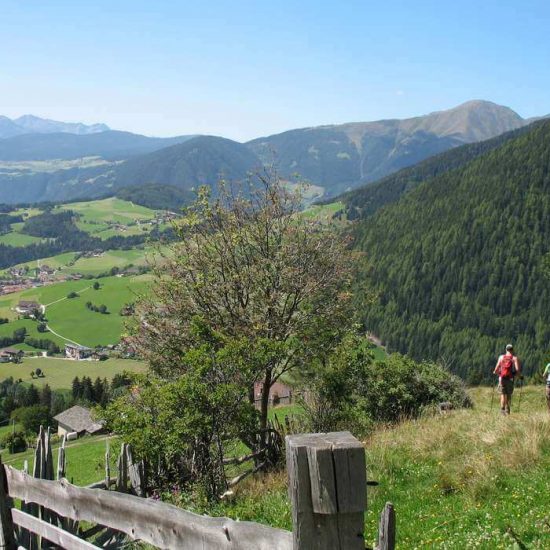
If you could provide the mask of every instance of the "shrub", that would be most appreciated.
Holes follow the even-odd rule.
[[[472,403],[466,391],[463,381],[438,364],[425,362],[419,363],[399,354],[393,354],[383,361],[375,361],[372,352],[372,345],[363,338],[351,336],[342,343],[324,365],[317,365],[307,382],[308,390],[304,404],[313,431],[326,431],[349,429],[357,435],[365,435],[375,422],[396,422],[405,417],[416,417],[439,402],[448,401],[456,408],[469,407]]]
[[[24,432],[19,431],[14,433],[12,432],[6,433],[0,440],[0,447],[7,450],[11,454],[25,451],[27,448],[27,444]]]
[[[68,299],[72,299],[80,296],[79,295],[77,292],[73,291],[71,291],[67,296]]]

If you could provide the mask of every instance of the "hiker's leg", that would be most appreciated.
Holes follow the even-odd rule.
[[[546,399],[548,411],[550,414],[550,386],[546,386]]]

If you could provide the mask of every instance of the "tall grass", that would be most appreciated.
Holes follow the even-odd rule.
[[[518,413],[519,394],[515,394],[511,417],[500,417],[497,394],[491,407],[491,388],[481,388],[470,391],[475,404],[474,409],[454,411],[445,416],[428,416],[415,420],[407,420],[396,426],[379,428],[366,442],[368,477],[379,482],[379,487],[369,489],[365,533],[367,544],[374,544],[379,515],[385,501],[392,501],[396,507],[398,531],[398,548],[407,549],[441,548],[448,549],[482,548],[491,549],[528,548],[550,548],[550,416],[545,410],[544,387],[528,387],[523,390],[521,409]],[[291,529],[290,508],[286,494],[286,474],[282,472],[265,478],[257,477],[242,484],[231,501],[223,503],[208,512],[246,520],[258,521],[287,529]]]

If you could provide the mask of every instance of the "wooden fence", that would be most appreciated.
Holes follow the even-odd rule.
[[[128,448],[123,446],[116,480],[111,479],[107,454],[105,480],[88,487],[77,487],[65,480],[64,445],[60,448],[57,471],[58,480],[53,480],[53,466],[49,432],[40,432],[32,475],[0,463],[0,549],[14,550],[19,547],[34,550],[45,548],[64,548],[70,550],[98,548],[120,548],[130,540],[142,541],[159,548],[189,550],[251,550],[364,550],[364,514],[366,507],[366,469],[364,447],[348,432],[317,434],[291,435],[286,437],[286,452],[293,525],[292,532],[251,522],[201,516],[159,501],[137,496],[143,488],[139,465],[134,463]],[[387,505],[382,514],[378,549],[392,550],[395,540],[395,519],[393,508]],[[20,507],[14,506],[13,498],[21,502]],[[116,490],[108,490],[113,484]]]

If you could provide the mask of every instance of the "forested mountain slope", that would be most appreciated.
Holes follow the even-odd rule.
[[[162,149],[158,151],[131,159],[116,167],[113,173],[112,183],[116,187],[149,184],[173,185],[188,190],[199,185],[212,184],[218,181],[221,176],[229,180],[240,180],[246,177],[247,173],[260,167],[260,161],[247,147],[240,143],[224,138],[212,136],[198,136],[183,143]]]
[[[383,206],[396,202],[405,194],[431,178],[460,167],[480,156],[500,146],[509,140],[514,139],[523,133],[530,130],[528,126],[499,135],[491,139],[457,147],[429,158],[415,165],[401,170],[374,183],[355,189],[340,196],[339,200],[344,202],[347,215],[349,219],[365,218],[370,216]]]
[[[438,175],[406,195],[398,202],[381,209],[372,217],[358,222],[355,228],[357,246],[366,252],[367,264],[364,274],[380,294],[377,303],[365,311],[364,318],[367,329],[380,336],[390,349],[407,353],[417,358],[443,359],[462,376],[489,375],[499,352],[508,341],[514,342],[528,372],[532,372],[548,361],[548,350],[550,343],[550,281],[545,277],[544,260],[550,249],[550,121],[534,125],[529,131],[457,169]]]

